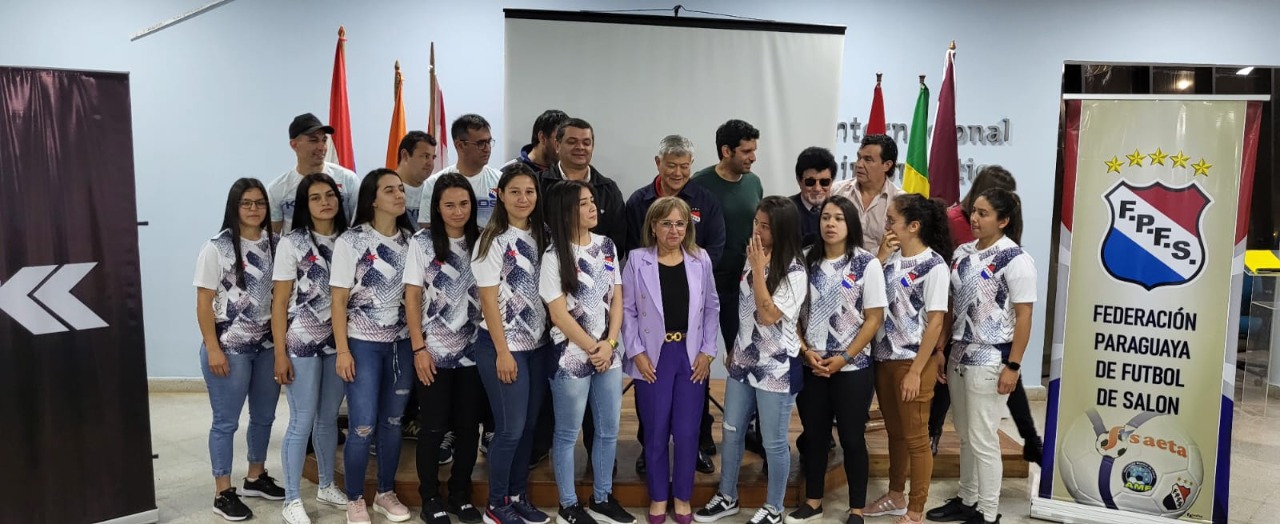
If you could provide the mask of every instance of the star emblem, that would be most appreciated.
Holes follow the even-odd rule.
[[[1107,168],[1107,173],[1120,173],[1120,169],[1123,164],[1115,155],[1111,160],[1105,162]]]
[[[1194,170],[1193,176],[1200,176],[1202,175],[1207,177],[1209,175],[1208,171],[1213,165],[1208,163],[1202,158],[1199,162],[1191,166]]]
[[[1157,147],[1157,150],[1149,155],[1151,161],[1151,165],[1165,165],[1165,160],[1168,156],[1167,154],[1163,153],[1161,149]]]
[[[371,251],[370,251],[363,257],[366,261],[371,262],[373,262],[377,260],[377,256]]]
[[[1169,158],[1173,163],[1173,167],[1179,167],[1186,168],[1188,162],[1190,158],[1184,155],[1184,153],[1180,150],[1177,155]]]
[[[1143,159],[1147,156],[1142,154],[1136,148],[1135,151],[1127,156],[1129,162],[1129,166],[1143,167]]]

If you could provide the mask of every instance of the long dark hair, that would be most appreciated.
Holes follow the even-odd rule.
[[[362,180],[358,191],[357,206],[355,212],[355,218],[352,227],[372,222],[374,217],[373,203],[376,198],[380,179],[384,176],[394,176],[400,179],[396,171],[384,168],[378,168],[368,173]],[[410,236],[415,232],[416,228],[406,211],[395,218],[396,227],[406,236]]]
[[[230,230],[233,249],[235,257],[234,269],[236,276],[236,285],[244,289],[244,266],[240,240],[242,232],[240,225],[239,208],[244,193],[252,189],[257,189],[262,193],[263,199],[267,204],[266,209],[270,210],[269,196],[263,183],[255,178],[240,178],[233,183],[228,193],[221,230]],[[274,251],[274,239],[271,234],[270,221],[270,213],[266,213],[260,226],[271,245],[271,250]]]
[[[996,213],[997,220],[1008,218],[1009,222],[1003,230],[1004,235],[1020,245],[1020,238],[1023,226],[1021,211],[1020,200],[1016,193],[1002,188],[990,188],[978,196],[985,199]]]
[[[798,210],[793,201],[786,197],[778,196],[770,196],[765,198],[757,205],[756,212],[765,214],[769,221],[772,241],[771,254],[766,281],[766,287],[770,294],[775,293],[779,284],[786,276],[788,266],[795,261],[803,261],[803,251]]]
[[[309,207],[309,190],[313,184],[327,184],[333,191],[338,201],[337,212],[333,219],[335,235],[340,235],[346,231],[348,222],[341,191],[334,180],[326,173],[314,173],[304,176],[300,183],[295,194],[295,206],[291,225],[295,229],[306,229],[313,245],[317,245],[314,234],[314,223]]]
[[[573,240],[577,238],[581,223],[578,208],[580,202],[582,189],[587,189],[594,196],[591,186],[582,181],[564,180],[555,183],[548,189],[544,209],[549,215],[559,217],[547,223],[550,236],[550,244],[559,261],[560,290],[567,295],[572,294],[578,290],[577,268],[573,253]]]
[[[918,234],[923,243],[934,251],[946,261],[950,262],[954,247],[951,240],[949,226],[945,211],[946,205],[940,200],[930,200],[916,193],[899,194],[894,200],[894,204],[906,223],[920,222],[920,229]]]
[[[848,234],[844,242],[844,251],[846,256],[852,257],[856,250],[860,246],[863,233],[858,211],[854,203],[846,197],[833,195],[827,198],[819,208],[823,213],[828,205],[837,207],[843,214]],[[810,249],[805,261],[806,266],[811,271],[821,263],[825,255],[824,243],[818,242]]]
[[[478,207],[477,200],[472,187],[468,180],[462,175],[457,173],[447,173],[440,176],[435,183],[430,204],[430,221],[429,230],[434,248],[436,262],[445,263],[450,251],[447,230],[440,207],[443,193],[449,188],[459,188],[465,190],[470,201],[470,216],[463,227],[464,237],[464,248],[469,251],[481,234],[478,225]]]
[[[537,197],[533,211],[529,218],[530,233],[535,241],[535,255],[539,261],[547,243],[542,211],[543,205],[540,186],[537,176],[527,165],[519,162],[502,167],[501,171],[502,175],[499,180],[497,190],[501,196],[507,186],[516,178],[522,176],[528,177],[532,181]],[[494,239],[506,232],[510,225],[510,221],[506,207],[505,199],[500,201],[493,211],[488,223],[481,234],[474,259],[479,260],[486,256]]]
[[[982,169],[974,180],[969,191],[960,205],[966,217],[973,212],[973,204],[977,197],[982,195],[986,190],[999,187],[1011,191],[1016,191],[1016,180],[1008,170],[999,165],[988,165]]]

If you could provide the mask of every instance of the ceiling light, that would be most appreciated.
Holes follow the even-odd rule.
[[[1181,79],[1176,82],[1175,87],[1179,90],[1186,90],[1191,86],[1193,82],[1188,79]]]
[[[1249,66],[1239,69],[1236,73],[1237,75],[1244,76],[1248,76],[1254,70],[1254,66]]]

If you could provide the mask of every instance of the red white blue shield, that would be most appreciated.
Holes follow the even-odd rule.
[[[1111,224],[1101,246],[1102,267],[1114,278],[1139,285],[1149,290],[1162,286],[1175,286],[1190,282],[1200,274],[1205,262],[1205,249],[1200,227],[1204,212],[1211,203],[1209,196],[1196,182],[1180,187],[1171,187],[1161,182],[1139,187],[1122,180],[1104,196],[1111,210]]]

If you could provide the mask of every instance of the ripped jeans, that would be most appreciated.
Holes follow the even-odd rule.
[[[348,411],[348,434],[343,452],[344,470],[348,472],[362,472],[367,470],[370,444],[377,443],[377,493],[392,492],[401,452],[401,418],[412,390],[412,382],[415,378],[410,342],[406,339],[390,343],[372,342],[349,338],[349,346],[354,360],[355,372],[354,381],[346,384]],[[347,498],[353,501],[364,495],[364,475],[344,475]]]
[[[790,472],[790,451],[788,439],[788,428],[796,397],[796,393],[781,393],[764,391],[730,378],[726,379],[722,445],[722,468],[719,492],[734,500],[738,500],[738,480],[745,444],[745,437],[747,426],[753,415],[758,412],[762,439],[768,465],[767,493],[764,506],[776,512],[782,512],[788,476]]]

